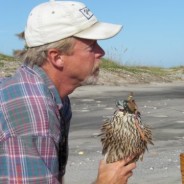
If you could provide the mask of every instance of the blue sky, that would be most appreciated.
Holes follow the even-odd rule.
[[[113,59],[123,64],[130,65],[136,65],[157,66],[168,67],[184,65],[184,0],[108,0],[82,0],[100,21],[121,24],[123,25],[123,29],[116,37],[99,42],[106,52],[106,57]],[[23,48],[24,43],[17,38],[15,34],[20,32],[24,29],[28,15],[32,8],[38,4],[47,1],[45,0],[1,0],[0,11],[0,52],[11,55],[13,50],[19,49]]]

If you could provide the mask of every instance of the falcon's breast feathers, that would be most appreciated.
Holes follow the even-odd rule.
[[[100,137],[101,135],[102,149],[102,154],[105,155],[105,159],[107,163],[111,163],[122,159],[125,159],[130,156],[135,156],[133,161],[137,161],[140,157],[142,158],[145,151],[146,150],[148,149],[147,145],[150,144],[154,145],[153,144],[152,139],[152,133],[150,128],[141,121],[141,115],[133,98],[133,94],[131,93],[126,100],[121,101],[121,100],[117,102],[116,107],[117,105],[117,110],[114,112],[113,117],[106,120],[102,126]]]

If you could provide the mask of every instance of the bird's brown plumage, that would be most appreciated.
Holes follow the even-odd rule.
[[[128,98],[127,100],[122,101],[118,101],[117,105],[118,109],[119,110],[116,110],[112,118],[106,120],[102,126],[101,131],[101,140],[103,148],[102,149],[102,154],[105,155],[105,159],[107,163],[111,163],[122,159],[125,159],[130,156],[135,156],[133,161],[137,161],[139,158],[143,156],[144,152],[148,149],[147,146],[148,143],[153,144],[152,139],[152,134],[151,130],[147,125],[143,124],[141,120],[140,113],[137,108],[137,106],[134,99],[132,93]]]

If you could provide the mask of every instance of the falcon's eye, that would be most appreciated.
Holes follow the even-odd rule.
[[[124,101],[123,104],[123,105],[126,109],[127,105],[127,101]]]

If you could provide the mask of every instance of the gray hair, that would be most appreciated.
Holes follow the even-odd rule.
[[[52,48],[53,48],[57,49],[63,53],[68,55],[72,54],[74,43],[74,37],[69,37],[55,42],[40,46],[34,47],[28,48],[30,47],[28,47],[21,51],[16,51],[15,54],[16,58],[22,61],[27,65],[31,66],[32,67],[35,65],[42,66],[46,60],[47,56],[47,51]]]

